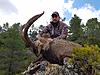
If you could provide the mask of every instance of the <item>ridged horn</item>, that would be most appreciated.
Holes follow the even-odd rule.
[[[24,42],[28,45],[33,48],[35,47],[34,42],[28,37],[28,33],[27,33],[30,26],[39,18],[45,13],[43,11],[43,13],[36,15],[29,19],[26,24],[23,25],[20,30],[21,37]]]

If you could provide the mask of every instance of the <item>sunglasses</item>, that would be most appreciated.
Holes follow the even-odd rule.
[[[57,18],[59,16],[55,15],[52,15],[52,18]]]

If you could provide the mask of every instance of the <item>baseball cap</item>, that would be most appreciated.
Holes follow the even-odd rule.
[[[51,16],[55,16],[53,15],[59,16],[59,14],[56,10],[55,12],[53,12]]]

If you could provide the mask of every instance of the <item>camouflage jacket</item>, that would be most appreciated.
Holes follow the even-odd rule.
[[[65,39],[67,37],[68,33],[68,26],[64,23],[61,21],[59,21],[57,25],[53,25],[52,21],[49,25],[46,26],[42,32],[40,32],[41,37],[43,33],[49,33],[51,38],[60,38]]]

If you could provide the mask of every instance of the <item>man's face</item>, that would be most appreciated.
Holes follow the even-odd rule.
[[[53,16],[52,14],[52,20],[55,24],[56,23],[60,20],[60,17],[54,14]]]

